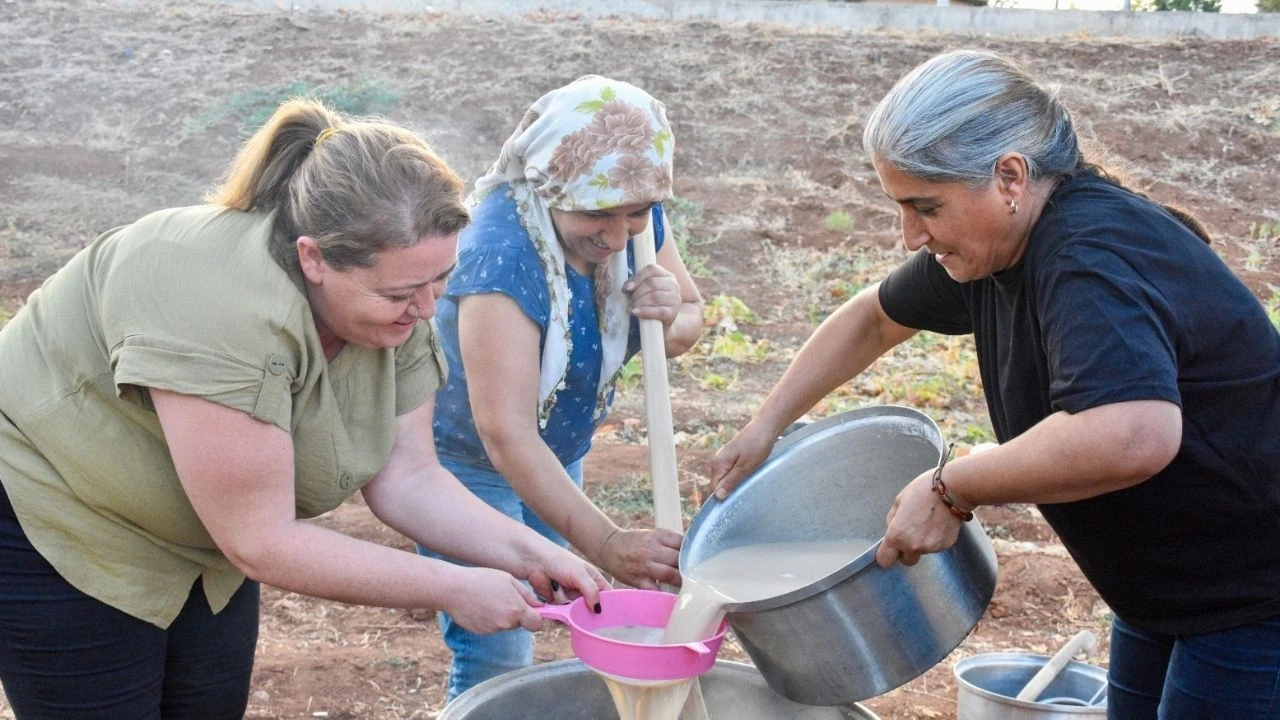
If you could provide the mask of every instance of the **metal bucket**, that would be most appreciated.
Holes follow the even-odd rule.
[[[1069,662],[1062,671],[1045,689],[1037,702],[1015,700],[1016,695],[1048,661],[1048,656],[1023,653],[988,653],[967,658],[956,663],[953,670],[958,686],[957,720],[1081,720],[1106,718],[1107,712],[1103,695],[1108,682],[1106,669],[1075,661]]]
[[[445,708],[438,720],[510,720],[514,718],[553,718],[557,720],[612,720],[619,717],[604,681],[579,660],[562,660],[529,667],[499,676],[474,687],[459,696]],[[721,660],[699,678],[709,717],[713,720],[877,720],[877,716],[858,705],[834,707],[809,707],[788,701],[771,692],[759,673],[750,665]]]
[[[977,521],[963,524],[958,542],[947,551],[923,556],[917,565],[880,568],[873,559],[878,543],[843,568],[797,591],[755,602],[728,605],[726,619],[772,689],[791,700],[813,706],[852,703],[879,695],[912,680],[946,657],[965,638],[984,613],[996,585],[996,555]],[[842,413],[804,427],[780,439],[769,459],[724,501],[708,500],[688,528],[680,557],[682,573],[722,550],[758,543],[883,538],[887,513],[898,492],[916,476],[936,466],[945,447],[938,428],[926,415],[906,407],[882,406]]]

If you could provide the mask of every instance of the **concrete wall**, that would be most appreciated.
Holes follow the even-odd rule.
[[[539,11],[574,13],[585,17],[632,16],[676,20],[708,19],[727,22],[757,22],[862,29],[925,29],[937,31],[1025,37],[1080,35],[1091,37],[1135,37],[1157,39],[1184,37],[1231,38],[1280,38],[1280,13],[1245,14],[1006,9],[955,4],[948,7],[840,2],[825,0],[223,0],[285,9],[320,10],[343,8],[415,12],[440,11],[516,15]]]

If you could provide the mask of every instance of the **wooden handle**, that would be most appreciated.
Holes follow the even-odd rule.
[[[1067,664],[1078,652],[1092,650],[1096,645],[1096,638],[1089,630],[1082,630],[1065,645],[1038,671],[1016,696],[1016,700],[1035,702],[1044,690],[1060,673]]]
[[[655,319],[641,319],[639,323],[649,450],[654,502],[654,518],[656,528],[683,531],[676,462],[673,426],[667,371],[664,333],[662,322]],[[633,237],[636,270],[657,262],[652,221],[644,232]]]
[[[655,527],[683,532],[683,527],[676,463],[673,422],[671,409],[664,336],[661,320],[640,319],[640,330],[643,376],[654,505]],[[652,220],[644,231],[632,239],[637,270],[651,264],[656,264],[656,254]],[[694,678],[688,695],[679,715],[679,720],[708,720],[708,712],[698,679]],[[663,585],[663,590],[675,592],[675,588]]]

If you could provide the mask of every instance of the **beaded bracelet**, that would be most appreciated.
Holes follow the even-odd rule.
[[[955,444],[951,442],[936,469],[932,479],[932,491],[938,495],[951,514],[963,522],[971,521],[974,516],[972,511],[962,509],[950,495],[942,478],[943,469],[950,457]]]

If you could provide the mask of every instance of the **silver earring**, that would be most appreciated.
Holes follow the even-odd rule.
[[[1010,214],[1016,214],[1018,207],[1016,200],[1012,200],[1009,202],[1010,210]]]

